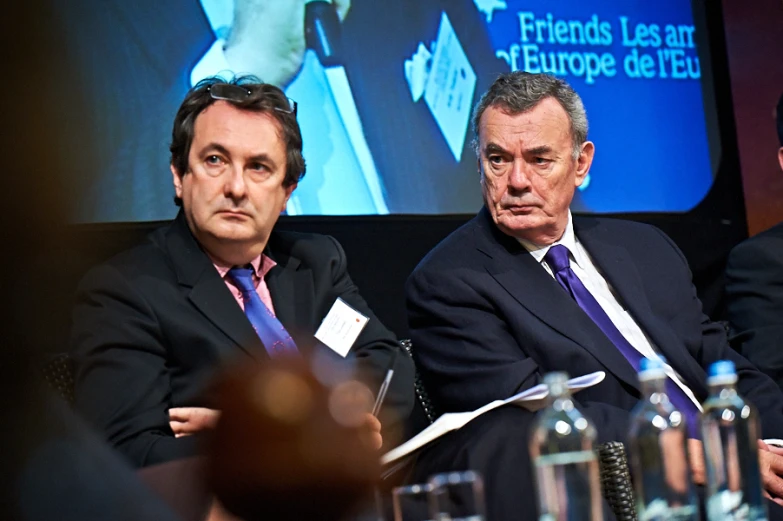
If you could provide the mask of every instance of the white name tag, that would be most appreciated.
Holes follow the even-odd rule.
[[[344,358],[347,355],[359,335],[368,322],[369,318],[363,315],[344,302],[341,298],[337,299],[319,327],[314,337]]]

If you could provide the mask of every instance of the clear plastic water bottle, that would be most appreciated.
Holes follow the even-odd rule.
[[[629,436],[629,452],[633,471],[638,520],[643,521],[698,521],[698,503],[692,481],[687,450],[686,417],[672,405],[666,392],[666,374],[662,360],[642,359],[639,376],[643,398],[632,412]]]
[[[767,520],[766,506],[764,502],[758,459],[757,439],[760,433],[755,409],[741,398],[736,391],[737,374],[734,364],[730,361],[718,361],[711,365],[708,372],[709,398],[705,403],[701,421],[707,476],[707,489],[706,508],[709,521]]]
[[[598,521],[602,519],[602,502],[597,458],[594,449],[596,430],[592,423],[580,413],[573,403],[567,384],[568,376],[563,372],[547,374],[543,379],[549,390],[548,406],[539,412],[533,427],[530,443],[530,452],[536,476],[540,521]]]

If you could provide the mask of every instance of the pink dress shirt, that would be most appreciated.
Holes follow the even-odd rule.
[[[275,261],[263,254],[262,254],[250,262],[254,272],[253,280],[256,287],[256,291],[261,300],[274,316],[275,313],[268,287],[264,279],[265,275],[276,265]],[[231,278],[227,276],[228,272],[233,266],[226,266],[219,263],[212,259],[214,265],[221,277],[243,311],[244,311],[244,303],[241,291],[235,284]]]

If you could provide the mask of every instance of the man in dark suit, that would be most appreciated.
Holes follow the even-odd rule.
[[[446,411],[466,411],[540,383],[547,371],[566,371],[574,376],[600,370],[606,373],[605,381],[576,395],[577,402],[598,427],[600,441],[627,439],[629,412],[641,397],[635,369],[641,357],[665,356],[679,403],[693,424],[697,419],[699,403],[707,397],[706,368],[715,360],[730,359],[738,366],[739,391],[760,409],[764,437],[780,437],[783,432],[783,396],[772,381],[729,347],[724,330],[702,314],[685,257],[667,236],[648,225],[609,219],[571,216],[569,207],[575,191],[589,173],[595,147],[587,138],[587,118],[581,99],[565,82],[550,76],[516,72],[499,77],[479,102],[472,117],[485,206],[474,219],[448,237],[421,262],[408,281],[407,293],[411,334],[420,369],[437,406]],[[516,427],[502,449],[483,458],[461,457],[491,475],[498,464],[510,473],[529,472],[526,429]],[[765,449],[761,455],[765,485],[770,494],[783,497],[783,458]],[[523,507],[524,501],[500,493],[498,511],[503,516]],[[515,411],[503,417],[504,427],[529,421],[531,415]],[[473,430],[495,443],[504,438],[486,424]],[[693,458],[696,481],[703,481],[701,458]],[[703,453],[699,440],[690,440],[692,457]],[[471,454],[464,447],[439,450],[456,454]],[[508,458],[514,458],[515,466],[505,465]]]
[[[783,335],[783,222],[771,228],[741,243],[732,250],[727,261],[725,294],[726,302],[726,315],[732,331],[732,344],[739,352],[772,378],[783,389],[783,349],[779,346]],[[781,170],[783,170],[783,95],[776,106],[777,131],[780,144],[777,154]]]
[[[310,358],[317,364],[351,369],[375,391],[399,348],[394,337],[372,314],[348,275],[343,249],[328,236],[273,232],[273,227],[305,170],[295,105],[275,86],[253,83],[241,78],[228,84],[218,79],[205,80],[188,93],[175,118],[171,148],[171,168],[177,203],[183,207],[174,222],[152,234],[147,242],[92,270],[81,282],[73,315],[72,351],[76,366],[76,405],[79,411],[138,467],[193,455],[196,450],[196,433],[214,424],[219,413],[211,409],[207,384],[219,365],[236,359],[261,362],[278,357]],[[397,356],[394,377],[387,401],[386,427],[406,416],[413,404],[411,360]],[[313,337],[331,309],[337,314],[331,324],[344,324],[345,339]],[[368,413],[365,421],[374,444],[381,447],[381,423]],[[365,320],[364,329],[351,329]]]

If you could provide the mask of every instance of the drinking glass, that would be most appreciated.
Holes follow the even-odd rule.
[[[452,472],[434,475],[427,481],[431,488],[429,495],[429,504],[430,518],[435,521],[483,521],[485,517],[484,487],[482,478],[476,471]]]
[[[416,484],[394,488],[392,492],[392,498],[394,521],[430,521],[431,519],[428,513],[428,502],[429,494],[432,488],[431,484],[427,483],[425,484]]]

